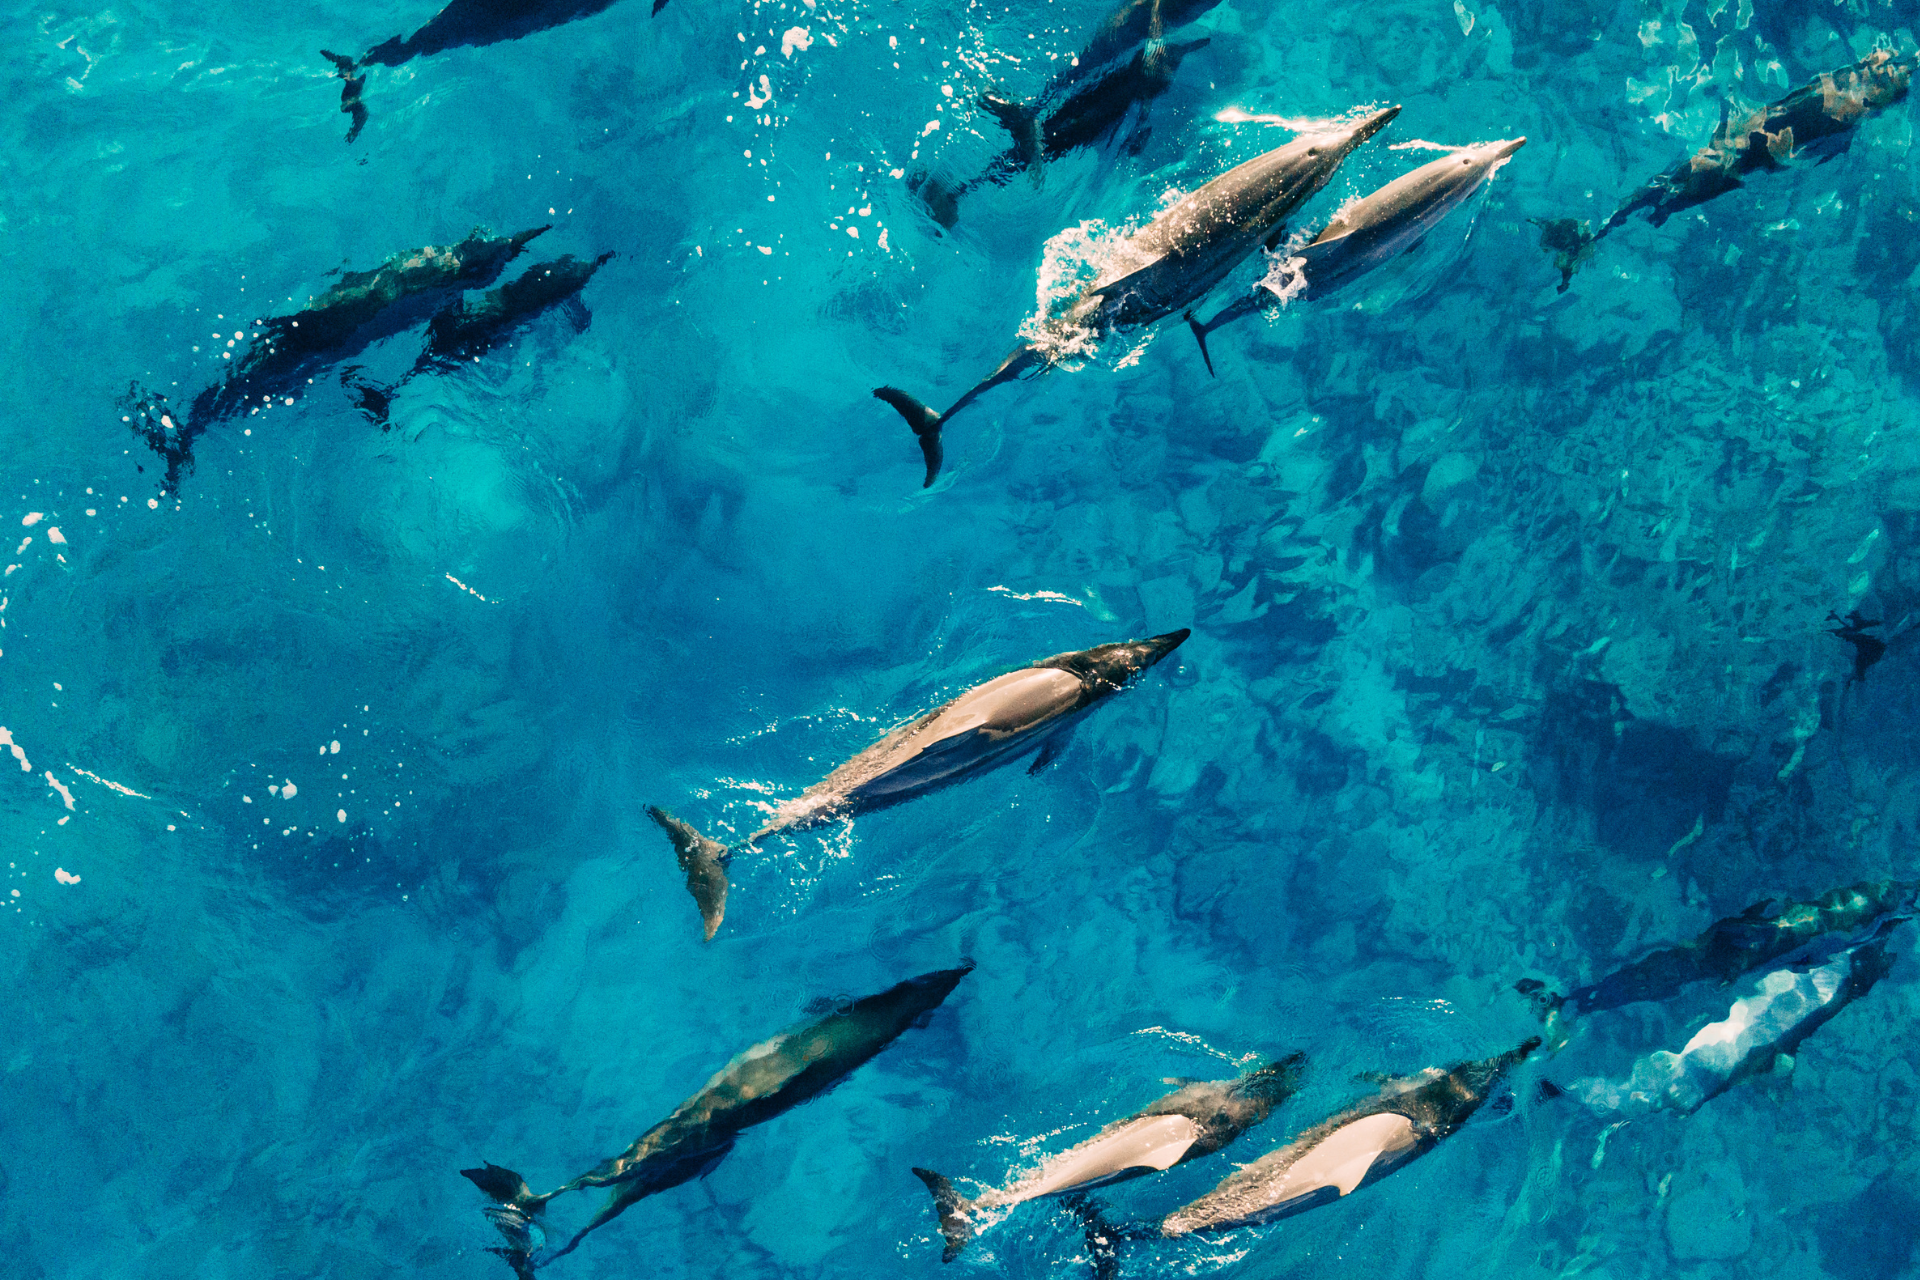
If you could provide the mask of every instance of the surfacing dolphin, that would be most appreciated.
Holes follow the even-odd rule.
[[[1327,1204],[1375,1182],[1427,1152],[1458,1129],[1486,1102],[1497,1083],[1542,1044],[1537,1036],[1506,1053],[1391,1083],[1380,1093],[1303,1132],[1290,1143],[1233,1173],[1212,1191],[1171,1214],[1160,1223],[1161,1235],[1175,1237],[1261,1224]]]
[[[1592,254],[1594,244],[1640,210],[1646,210],[1654,226],[1659,227],[1674,214],[1741,187],[1746,174],[1783,169],[1791,160],[1812,156],[1824,164],[1849,150],[1860,122],[1906,99],[1916,62],[1878,48],[1857,63],[1825,73],[1781,99],[1733,121],[1730,106],[1723,97],[1720,124],[1708,145],[1650,180],[1628,197],[1595,233],[1573,218],[1543,222],[1542,246],[1556,252],[1556,264],[1563,275],[1557,291],[1566,292],[1576,269]]]
[[[731,1151],[740,1134],[826,1091],[870,1059],[937,1006],[974,967],[968,960],[956,968],[923,974],[871,996],[814,1010],[825,1014],[741,1052],[697,1092],[618,1155],[547,1193],[535,1195],[516,1171],[490,1163],[460,1172],[497,1203],[488,1213],[508,1242],[505,1248],[494,1248],[522,1279],[576,1248],[584,1237],[642,1199],[706,1174]],[[562,1247],[535,1262],[541,1237],[536,1220],[554,1196],[591,1187],[611,1187],[612,1193],[601,1210]]]
[[[1710,981],[1722,986],[1760,967],[1817,961],[1854,946],[1887,925],[1915,917],[1920,882],[1892,879],[1837,888],[1808,901],[1765,899],[1737,915],[1717,921],[1692,940],[1656,950],[1600,980],[1560,996],[1547,991],[1539,980],[1524,980],[1515,986],[1543,1015],[1596,1013],[1637,1002],[1671,999],[1692,984]]]
[[[1232,1081],[1191,1081],[1132,1115],[1104,1127],[1098,1134],[1052,1157],[1012,1183],[970,1199],[960,1195],[945,1176],[919,1167],[912,1170],[931,1190],[945,1243],[943,1261],[952,1261],[972,1237],[978,1214],[1040,1198],[1089,1190],[1164,1170],[1220,1151],[1248,1129],[1260,1123],[1296,1092],[1307,1055],[1297,1052]]]
[[[1793,1055],[1806,1038],[1867,992],[1891,969],[1886,934],[1907,917],[1884,919],[1865,936],[1815,962],[1785,966],[1768,972],[1751,993],[1736,1000],[1723,1020],[1704,1026],[1676,1053],[1658,1050],[1637,1062],[1626,1080],[1588,1078],[1575,1081],[1564,1091],[1602,1114],[1638,1115],[1665,1108],[1687,1115],[1743,1079],[1771,1070],[1780,1057]]]
[[[978,685],[932,711],[896,728],[776,810],[772,819],[735,848],[749,848],[768,837],[886,808],[971,778],[1040,748],[1030,773],[1037,772],[1057,756],[1069,731],[1092,707],[1116,693],[1179,646],[1191,633],[1184,628],[1171,633],[1056,655]],[[735,852],[657,807],[647,811],[669,835],[710,941],[723,920],[728,889],[727,865]]]
[[[1055,361],[1054,352],[1159,320],[1197,302],[1261,244],[1277,239],[1295,208],[1326,184],[1345,157],[1394,118],[1401,109],[1396,106],[1369,114],[1357,122],[1306,135],[1244,163],[1204,184],[1123,242],[1112,256],[1117,263],[1086,289],[1060,315],[1047,321],[1045,338],[1019,346],[993,371],[939,414],[908,393],[892,386],[877,387],[872,394],[896,408],[918,438],[927,467],[923,488],[932,484],[942,463],[941,430],[945,422],[987,390],[1020,377],[1046,371]]]
[[[193,441],[215,423],[299,389],[319,369],[354,356],[375,342],[418,324],[464,290],[489,286],[527,243],[550,228],[542,226],[499,238],[478,227],[459,243],[445,248],[431,246],[399,253],[371,271],[349,272],[296,313],[264,319],[235,332],[235,343],[251,332],[251,343],[226,376],[197,395],[183,420],[175,421],[163,395],[129,391],[135,413],[131,426],[167,463],[167,488],[176,490],[183,467],[191,467]]]
[[[1468,200],[1527,140],[1523,137],[1456,148],[1452,153],[1413,170],[1338,211],[1321,232],[1296,253],[1279,262],[1245,297],[1227,306],[1204,324],[1187,315],[1210,375],[1214,372],[1206,337],[1217,328],[1280,303],[1321,298],[1416,246],[1443,218]]]
[[[426,346],[411,369],[390,387],[348,380],[358,367],[343,372],[343,382],[357,388],[359,407],[384,428],[392,399],[410,379],[426,372],[446,372],[473,361],[508,341],[549,310],[562,308],[576,333],[584,332],[592,318],[578,295],[602,264],[616,255],[610,251],[592,260],[568,256],[532,265],[521,276],[479,297],[455,301],[429,320]]]

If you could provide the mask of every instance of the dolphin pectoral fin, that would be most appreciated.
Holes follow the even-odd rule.
[[[576,333],[584,333],[591,323],[591,313],[581,299],[576,295],[562,303],[561,309]]]
[[[1049,737],[1041,746],[1032,764],[1027,771],[1029,776],[1036,775],[1056,761],[1064,751],[1068,743],[1069,732],[1060,732]]]
[[[940,432],[944,417],[905,391],[889,386],[874,388],[873,395],[896,409],[918,438],[927,466],[923,488],[931,486],[938,474],[943,461],[943,451]]]
[[[1208,326],[1202,325],[1189,310],[1185,315],[1185,319],[1196,339],[1210,376],[1218,377],[1212,364],[1207,344]]]
[[[940,1228],[944,1239],[943,1262],[952,1262],[972,1237],[971,1211],[973,1204],[959,1194],[946,1178],[930,1170],[914,1167],[911,1171],[922,1180],[933,1195]]]
[[[663,810],[650,806],[648,814],[668,835],[686,878],[686,885],[701,914],[704,928],[704,940],[711,941],[723,921],[728,891],[727,864],[731,857],[725,846],[702,835],[689,825]]]

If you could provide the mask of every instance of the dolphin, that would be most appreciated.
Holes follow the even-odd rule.
[[[1599,1113],[1632,1116],[1663,1108],[1689,1114],[1742,1079],[1770,1070],[1781,1055],[1793,1055],[1801,1043],[1853,1001],[1866,994],[1891,968],[1885,935],[1900,922],[1888,917],[1862,938],[1814,963],[1777,968],[1764,975],[1753,992],[1734,1001],[1726,1018],[1701,1028],[1677,1054],[1658,1050],[1635,1064],[1628,1079],[1586,1078],[1572,1082],[1565,1091]]]
[[[1261,244],[1278,239],[1291,212],[1326,184],[1345,157],[1394,118],[1401,109],[1397,106],[1370,113],[1360,120],[1306,135],[1244,163],[1202,185],[1121,244],[1113,255],[1115,262],[1059,316],[1047,321],[1045,338],[1018,347],[943,413],[937,413],[908,393],[892,386],[877,387],[872,394],[896,408],[918,438],[927,466],[923,488],[932,485],[942,462],[941,428],[948,419],[990,388],[1051,367],[1060,348],[1157,321],[1197,302]]]
[[[1040,178],[1042,162],[1056,160],[1074,150],[1102,143],[1170,87],[1184,57],[1209,43],[1208,37],[1179,44],[1151,44],[1088,82],[1079,83],[1065,100],[1053,105],[1044,98],[1025,104],[991,93],[981,95],[979,103],[1009,130],[1013,145],[992,159],[979,177],[954,185],[928,174],[916,176],[912,187],[939,224],[950,229],[957,223],[959,199],[981,185],[1004,185],[1024,171]],[[1142,126],[1131,133],[1125,149],[1132,154],[1145,145],[1149,131]]]
[[[372,47],[357,59],[323,49],[320,54],[334,65],[340,77],[350,83],[343,96],[350,92],[358,109],[347,141],[352,142],[366,122],[365,106],[358,106],[360,90],[353,77],[369,66],[397,67],[417,57],[432,56],[458,47],[479,46],[514,40],[603,12],[617,0],[453,0],[408,37],[394,36]],[[668,0],[654,0],[652,12],[657,15]],[[343,102],[342,111],[353,110]]]
[[[736,847],[749,848],[772,835],[884,809],[957,783],[1039,749],[1031,774],[1055,759],[1069,730],[1094,706],[1117,692],[1184,642],[1191,630],[1184,628],[1167,634],[1054,655],[974,687],[920,717],[899,726],[776,810],[771,820]],[[652,806],[647,812],[668,834],[704,922],[705,938],[711,940],[723,920],[728,886],[726,868],[734,852],[661,809]]]
[[[1112,64],[1163,40],[1164,33],[1187,25],[1211,11],[1222,0],[1126,0],[1099,23],[1080,53],[1050,79],[1039,98],[1045,102],[1061,97],[1086,78],[1095,77]]]
[[[822,1015],[741,1052],[699,1090],[622,1152],[547,1193],[534,1195],[520,1173],[489,1162],[460,1172],[497,1203],[488,1211],[508,1243],[497,1250],[521,1277],[574,1250],[585,1236],[642,1199],[706,1174],[731,1151],[740,1134],[830,1089],[939,1005],[975,966],[966,960],[959,967],[926,973],[878,993],[845,1003],[820,1002],[811,1011]],[[613,1192],[599,1212],[563,1246],[535,1264],[533,1254],[539,1246],[537,1219],[554,1196],[591,1187],[611,1187]]]
[[[1191,1081],[1132,1115],[1104,1127],[1098,1134],[1044,1161],[1039,1168],[1006,1185],[970,1199],[961,1196],[943,1175],[919,1167],[912,1170],[931,1190],[945,1245],[943,1260],[951,1262],[971,1238],[978,1213],[1039,1198],[1092,1189],[1161,1171],[1219,1151],[1262,1120],[1296,1091],[1307,1056],[1297,1052],[1233,1081]]]
[[[1419,167],[1340,210],[1309,244],[1277,264],[1283,271],[1270,273],[1244,297],[1229,305],[1204,324],[1187,315],[1210,375],[1213,371],[1206,338],[1215,329],[1281,301],[1320,298],[1416,246],[1429,231],[1476,192],[1527,140],[1522,137],[1456,148],[1449,155]]]
[[[411,378],[428,371],[444,372],[470,362],[507,341],[549,309],[564,308],[576,332],[585,331],[591,316],[577,296],[602,264],[616,255],[609,251],[590,261],[569,255],[531,266],[520,277],[479,297],[455,301],[430,319],[426,345],[413,367],[390,388],[358,383],[360,405],[376,422],[385,425],[392,398]]]
[[[1696,982],[1711,981],[1722,986],[1759,967],[1817,960],[1854,946],[1886,925],[1915,917],[1920,881],[1888,879],[1834,889],[1808,901],[1768,899],[1752,905],[1738,915],[1716,921],[1691,941],[1656,950],[1594,983],[1573,990],[1564,997],[1547,992],[1538,980],[1525,980],[1515,985],[1544,1014],[1585,1014],[1613,1009],[1635,1002],[1666,1000]]]
[[[419,323],[461,291],[490,285],[527,243],[550,228],[541,226],[507,236],[494,236],[480,227],[452,247],[429,246],[396,254],[372,271],[349,272],[296,313],[264,319],[235,333],[234,342],[251,333],[251,343],[226,377],[198,394],[183,420],[175,421],[163,395],[129,392],[139,416],[132,429],[168,462],[167,488],[177,488],[182,466],[191,467],[193,441],[213,424],[302,386],[321,367],[353,356],[375,342]]]
[[[1164,1218],[1160,1234],[1171,1238],[1265,1223],[1328,1204],[1378,1180],[1425,1153],[1458,1129],[1486,1102],[1496,1084],[1543,1043],[1535,1036],[1509,1052],[1391,1083],[1382,1092],[1301,1133],[1296,1139],[1232,1174],[1210,1192]]]
[[[1543,222],[1542,247],[1556,251],[1556,264],[1563,275],[1557,291],[1565,293],[1577,268],[1591,255],[1593,244],[1643,209],[1657,228],[1673,215],[1740,187],[1749,173],[1780,170],[1791,160],[1811,156],[1824,164],[1849,150],[1859,123],[1906,99],[1916,61],[1878,48],[1858,62],[1823,74],[1781,99],[1734,120],[1729,102],[1722,100],[1720,124],[1707,145],[1634,191],[1595,233],[1573,218]]]

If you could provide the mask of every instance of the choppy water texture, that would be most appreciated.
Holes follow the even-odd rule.
[[[1920,472],[1912,103],[1865,123],[1849,156],[1770,175],[1656,228],[1636,219],[1609,236],[1563,296],[1532,219],[1597,218],[1713,133],[1722,93],[1751,106],[1920,29],[1906,2],[1220,4],[1138,132],[968,195],[945,232],[907,188],[910,172],[980,173],[1007,144],[979,93],[1033,94],[1102,14],[1090,4],[624,2],[550,30],[369,69],[357,141],[323,48],[362,52],[431,18],[423,6],[136,3],[99,11],[38,7],[0,20],[8,109],[0,119],[0,527],[0,716],[20,768],[1,768],[0,1241],[15,1277],[504,1277],[464,1166],[493,1158],[550,1187],[616,1150],[817,995],[859,995],[971,955],[980,967],[941,1009],[829,1095],[750,1132],[710,1177],[640,1203],[548,1274],[717,1277],[947,1274],[919,1164],[986,1187],[1195,1078],[1306,1049],[1303,1091],[1227,1152],[1106,1194],[1116,1219],[1154,1220],[1367,1090],[1354,1077],[1489,1056],[1539,1030],[1517,978],[1569,989],[1761,899],[1916,872]],[[1305,1217],[1198,1243],[1129,1246],[1124,1276],[1913,1276],[1920,984],[1906,925],[1887,976],[1767,1076],[1619,1128],[1528,1088],[1389,1180]],[[1214,335],[1212,380],[1183,326],[984,400],[948,430],[946,472],[927,493],[914,440],[869,388],[892,381],[943,403],[993,366],[1086,245],[1289,135],[1252,117],[1319,118],[1396,101],[1404,114],[1315,200],[1313,219],[1430,157],[1383,143],[1530,138],[1474,205],[1361,287]],[[405,249],[553,223],[522,261],[615,252],[580,295],[592,320],[554,309],[475,361],[400,386],[383,433],[329,369],[296,396],[207,430],[177,493],[124,417],[130,383],[182,405],[224,371],[233,334]],[[1006,770],[906,807],[780,839],[736,860],[727,928],[708,946],[648,802],[736,836],[894,722],[1043,654],[1191,625],[1195,636],[1162,668],[1089,719],[1051,770]],[[1615,1077],[1728,1013],[1729,992],[1597,1015],[1521,1078]],[[1090,1275],[1078,1219],[1038,1202],[984,1231],[950,1274]],[[1891,639],[1862,683],[1826,616],[1857,608]],[[418,328],[367,348],[357,377],[391,387],[422,352]]]

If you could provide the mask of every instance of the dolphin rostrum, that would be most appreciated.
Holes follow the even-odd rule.
[[[932,485],[942,462],[941,427],[952,416],[990,388],[1051,367],[1060,349],[1154,322],[1196,303],[1261,244],[1278,238],[1293,210],[1327,183],[1344,158],[1398,114],[1397,105],[1302,137],[1246,162],[1204,184],[1117,246],[1113,264],[1059,315],[1046,322],[1044,339],[1020,346],[943,413],[937,413],[905,391],[887,385],[872,393],[895,408],[918,437],[927,466],[923,487]]]
[[[1477,191],[1527,140],[1523,137],[1462,147],[1412,171],[1339,210],[1322,231],[1303,248],[1276,264],[1280,269],[1257,283],[1248,295],[1226,307],[1204,324],[1187,315],[1210,374],[1213,370],[1206,338],[1213,330],[1279,302],[1322,297],[1414,247],[1430,230]]]
[[[168,462],[167,488],[176,489],[183,466],[191,467],[193,441],[213,424],[303,386],[319,368],[351,357],[377,341],[419,323],[462,291],[491,284],[527,243],[550,228],[542,225],[510,236],[495,236],[478,227],[457,245],[431,246],[396,254],[374,270],[344,273],[336,283],[293,314],[263,319],[233,334],[236,343],[251,332],[251,342],[226,377],[197,395],[183,420],[175,421],[163,395],[134,393],[134,431]]]
[[[946,1178],[925,1168],[912,1169],[932,1193],[945,1245],[943,1260],[952,1261],[971,1238],[979,1212],[1013,1206],[1025,1201],[1109,1185],[1173,1167],[1221,1150],[1248,1129],[1260,1123],[1297,1090],[1306,1056],[1299,1051],[1236,1080],[1189,1082],[1127,1118],[1105,1126],[1098,1134],[1044,1161],[1039,1168],[1013,1182],[970,1199],[961,1196]]]
[[[737,847],[747,848],[776,833],[804,828],[889,807],[967,779],[1040,748],[1030,772],[1037,772],[1056,757],[1067,732],[1084,714],[1177,648],[1191,633],[1185,628],[1163,635],[1059,654],[975,686],[934,710],[896,728],[776,810],[772,818]],[[658,807],[648,813],[669,835],[710,941],[723,920],[728,887],[726,867],[734,852]]]
[[[1330,1203],[1374,1182],[1425,1153],[1458,1129],[1483,1105],[1502,1078],[1542,1044],[1535,1036],[1512,1051],[1391,1083],[1378,1096],[1366,1100],[1303,1132],[1287,1145],[1236,1171],[1210,1192],[1166,1217],[1159,1227],[1164,1236],[1175,1237],[1265,1223]]]
[[[519,1173],[490,1163],[460,1172],[497,1203],[488,1212],[507,1240],[507,1248],[495,1248],[522,1278],[575,1249],[586,1235],[642,1199],[704,1175],[731,1151],[740,1134],[826,1091],[877,1054],[925,1014],[938,1007],[974,966],[967,960],[960,967],[919,975],[877,994],[836,1005],[826,1001],[812,1011],[823,1014],[740,1053],[698,1091],[618,1155],[549,1192],[535,1196]],[[613,1192],[601,1210],[562,1247],[535,1263],[540,1238],[536,1220],[554,1196],[591,1187],[611,1187]]]
[[[1825,73],[1781,99],[1733,121],[1729,103],[1722,98],[1721,122],[1707,145],[1634,191],[1595,233],[1573,218],[1544,222],[1541,246],[1554,251],[1562,278],[1557,291],[1566,292],[1575,271],[1591,255],[1594,244],[1643,208],[1657,228],[1674,214],[1741,187],[1747,174],[1783,169],[1788,161],[1812,155],[1822,164],[1849,150],[1859,123],[1906,98],[1915,67],[1915,60],[1878,48],[1857,63]]]

